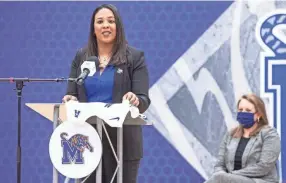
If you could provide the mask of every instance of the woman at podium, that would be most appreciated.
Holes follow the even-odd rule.
[[[91,17],[90,28],[88,42],[86,47],[78,50],[71,65],[69,78],[77,78],[83,73],[81,67],[85,60],[91,56],[96,56],[98,59],[98,63],[96,63],[96,72],[92,75],[89,74],[82,85],[72,82],[68,83],[67,92],[63,99],[63,103],[72,100],[77,100],[80,102],[93,102],[120,103],[124,100],[129,100],[131,104],[138,107],[140,113],[145,112],[151,103],[148,95],[149,85],[149,78],[144,56],[144,52],[129,46],[126,40],[123,26],[121,18],[116,8],[112,5],[103,4],[95,9]],[[136,183],[140,160],[143,156],[142,131],[141,126],[126,125],[123,129],[124,133],[123,138],[123,183]],[[117,164],[107,140],[105,133],[103,133],[102,141],[103,145],[102,170],[102,176],[103,182],[110,182]],[[117,129],[106,126],[108,132],[115,149],[117,141]],[[95,183],[95,171],[86,181],[86,183]]]

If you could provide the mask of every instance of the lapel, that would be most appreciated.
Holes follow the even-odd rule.
[[[126,74],[128,74],[127,65],[125,64],[119,64],[121,65],[114,66],[115,70],[114,76],[113,99],[113,103],[117,103],[122,102],[122,96],[125,94],[126,90]]]
[[[257,139],[257,135],[255,136],[250,138],[247,144],[243,153],[242,160],[242,167],[245,167],[246,163],[247,160],[251,151],[253,146],[255,143]]]
[[[127,92],[131,91],[132,73],[129,73],[133,70],[128,68],[131,67],[132,67],[133,61],[132,54],[129,52],[127,52],[127,58],[126,63],[114,66],[115,68],[114,78],[113,97],[113,103],[120,103],[122,102],[122,98]],[[131,64],[131,65],[129,64],[130,62]]]
[[[232,138],[230,143],[229,146],[228,150],[229,158],[228,156],[230,165],[229,169],[232,171],[234,168],[234,161],[235,155],[240,139],[241,138]]]

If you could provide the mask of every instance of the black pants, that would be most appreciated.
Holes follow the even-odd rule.
[[[111,180],[114,172],[117,166],[117,164],[111,148],[110,147],[109,143],[106,136],[104,132],[103,131],[102,142],[103,147],[102,166],[102,183],[110,183]],[[136,160],[124,160],[123,163],[123,183],[136,183],[137,179],[138,171],[140,163],[140,159]],[[115,149],[116,151],[117,147],[116,142],[117,142],[116,135],[116,130],[117,129],[106,126],[106,127]],[[96,180],[96,171],[94,171],[85,182],[86,183],[97,183]],[[117,173],[116,176],[113,180],[113,183],[116,183],[117,177]]]
[[[141,160],[127,160],[123,161],[123,183],[135,183],[137,182],[137,178],[140,161]],[[111,180],[115,169],[116,167],[116,163],[115,165],[108,160],[103,159],[102,170],[102,183],[110,183]],[[95,170],[85,182],[86,183],[97,183],[96,180],[96,172]],[[117,177],[117,175],[116,175],[113,181],[113,183],[116,183]]]

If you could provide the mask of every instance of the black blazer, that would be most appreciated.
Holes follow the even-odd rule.
[[[129,46],[128,45],[127,58],[127,63],[122,64],[115,66],[115,70],[120,69],[123,71],[121,72],[115,72],[114,76],[113,99],[113,103],[122,103],[122,97],[128,92],[132,92],[138,96],[140,103],[138,107],[140,112],[141,113],[145,112],[151,103],[148,92],[149,90],[149,76],[147,68],[145,63],[144,52],[138,50]],[[133,126],[127,125],[123,127],[123,158],[126,160],[133,160],[142,158],[143,154],[142,130],[141,126]],[[83,60],[86,59],[86,48],[78,50],[74,59],[72,63],[69,78],[77,78],[81,73],[80,67]],[[87,99],[84,85],[78,85],[73,82],[69,82],[68,85],[66,94],[76,96],[79,102],[87,102]],[[115,128],[108,128],[109,135],[116,149],[117,136]],[[106,147],[108,142],[103,137],[103,148]]]

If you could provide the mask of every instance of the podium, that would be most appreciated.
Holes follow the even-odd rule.
[[[117,127],[117,155],[109,138],[105,127],[106,121],[100,118],[95,115],[89,117],[90,120],[85,121],[91,124],[96,124],[97,132],[101,139],[103,130],[107,136],[115,158],[117,162],[117,167],[115,170],[113,177],[111,181],[113,181],[115,178],[117,172],[117,183],[123,183],[123,127]],[[67,112],[66,105],[61,103],[26,103],[26,106],[33,110],[52,122],[53,122],[53,129],[55,130],[59,124],[67,120]],[[152,123],[147,121],[147,119],[144,115],[140,114],[138,118],[132,118],[129,111],[124,120],[123,125],[152,125]],[[102,183],[102,161],[100,161],[96,169],[96,183]],[[53,183],[59,183],[58,176],[58,172],[54,166],[53,169]],[[79,179],[75,179],[75,183],[79,183],[80,181]],[[69,182],[69,178],[67,177],[65,182]],[[87,104],[89,103],[84,103]]]

